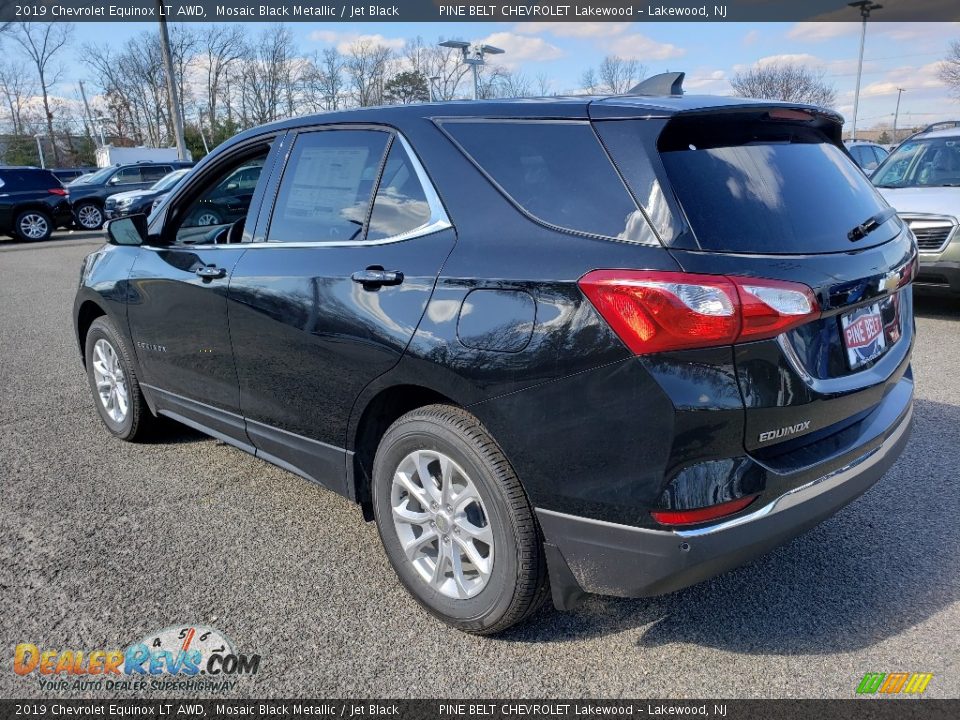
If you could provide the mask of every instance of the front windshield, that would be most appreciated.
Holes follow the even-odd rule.
[[[904,143],[891,153],[870,178],[876,186],[884,188],[960,186],[960,135],[956,136],[911,140]]]
[[[150,189],[152,191],[164,191],[173,187],[188,171],[187,169],[183,169],[174,171],[166,175],[155,183]]]
[[[80,178],[69,184],[99,184],[105,182],[116,169],[112,167],[102,169],[87,176]]]

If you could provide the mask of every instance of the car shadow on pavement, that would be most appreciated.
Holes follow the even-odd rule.
[[[164,416],[158,416],[155,420],[156,426],[152,428],[148,443],[154,445],[172,445],[208,441],[212,439],[209,435],[200,432]]]
[[[633,600],[593,597],[573,613],[560,613],[546,606],[531,622],[501,636],[505,641],[573,641],[640,628],[638,650],[684,642],[738,653],[825,654],[866,648],[921,622],[960,599],[957,570],[960,566],[960,481],[955,454],[960,446],[960,407],[922,400],[916,402],[913,436],[902,457],[871,490],[817,528],[752,563],[694,587],[663,597]]]
[[[914,292],[914,311],[916,315],[927,318],[937,319],[960,320],[960,297],[956,297],[939,294],[934,294]]]

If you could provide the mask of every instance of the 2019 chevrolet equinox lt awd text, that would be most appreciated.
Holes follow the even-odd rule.
[[[585,592],[637,597],[671,592],[743,563],[820,522],[869,488],[896,459],[908,438],[912,414],[912,279],[917,252],[911,234],[842,148],[840,116],[817,108],[730,98],[629,96],[441,103],[346,111],[284,121],[242,133],[206,158],[150,215],[112,221],[109,244],[85,259],[75,305],[76,331],[97,409],[107,429],[120,439],[139,440],[156,414],[173,418],[356,500],[377,524],[387,556],[407,590],[432,614],[467,632],[493,634],[530,615],[550,592],[557,607],[571,608]],[[245,212],[223,225],[199,225],[196,211],[232,172],[253,165],[262,166]]]

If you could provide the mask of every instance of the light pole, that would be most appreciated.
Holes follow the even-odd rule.
[[[893,144],[896,145],[897,143],[897,131],[898,119],[901,96],[904,91],[903,88],[898,88],[898,93],[893,126]]]
[[[41,134],[36,134],[35,138],[37,146],[40,163],[40,168],[45,168],[45,160],[42,147],[41,138],[44,136]]]
[[[432,76],[428,78],[429,100],[431,103],[436,101],[435,84],[440,78],[440,76]]]
[[[162,0],[157,0],[157,5],[159,12],[159,28],[161,51],[167,82],[168,106],[177,147],[179,160],[187,160],[188,158],[184,134],[183,120],[180,108],[180,103],[178,98],[171,54],[169,37]]]
[[[456,49],[461,50],[463,63],[471,66],[473,75],[473,100],[479,100],[480,94],[479,67],[486,64],[485,55],[504,54],[505,50],[489,45],[482,45],[471,48],[470,43],[463,41],[452,40],[439,43],[441,47]]]
[[[849,7],[859,8],[862,19],[862,25],[859,54],[858,68],[854,101],[851,138],[852,140],[856,140],[857,118],[862,69],[867,21],[870,15],[871,11],[882,9],[883,6],[870,0],[855,0],[857,1],[848,3]]]

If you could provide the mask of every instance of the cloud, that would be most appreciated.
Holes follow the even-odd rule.
[[[575,23],[545,22],[533,22],[529,23],[520,23],[514,26],[515,32],[527,35],[536,35],[548,33],[557,37],[592,38],[602,38],[615,36],[623,33],[630,27],[630,23],[607,22],[579,22]]]
[[[606,45],[609,53],[629,59],[636,59],[642,62],[647,62],[651,60],[663,60],[681,57],[686,54],[686,50],[669,43],[661,43],[639,33],[633,33],[617,37]]]
[[[931,89],[938,89],[943,88],[944,84],[938,75],[940,62],[934,62],[919,67],[903,66],[888,71],[882,80],[867,84],[861,90],[861,97],[895,95],[899,88],[904,88],[908,93]]]
[[[856,33],[860,30],[860,24],[855,22],[801,22],[794,25],[787,34],[788,38],[813,42],[820,42]]]
[[[754,44],[758,40],[759,36],[759,30],[751,30],[743,36],[742,43],[743,45],[748,46]]]
[[[400,38],[388,38],[380,34],[361,34],[353,32],[346,32],[324,31],[319,30],[310,33],[309,40],[334,45],[339,53],[347,53],[356,42],[365,42],[375,45],[380,45],[388,47],[394,50],[401,50],[406,44],[406,39]]]
[[[727,73],[723,70],[715,69],[699,68],[686,75],[683,85],[685,91],[697,94],[729,94],[731,90],[727,77]]]
[[[473,42],[477,44],[487,44],[506,50],[504,55],[488,56],[490,62],[494,62],[509,68],[515,67],[524,62],[535,62],[555,60],[563,56],[564,52],[559,48],[538,37],[528,37],[511,32],[498,32]]]

